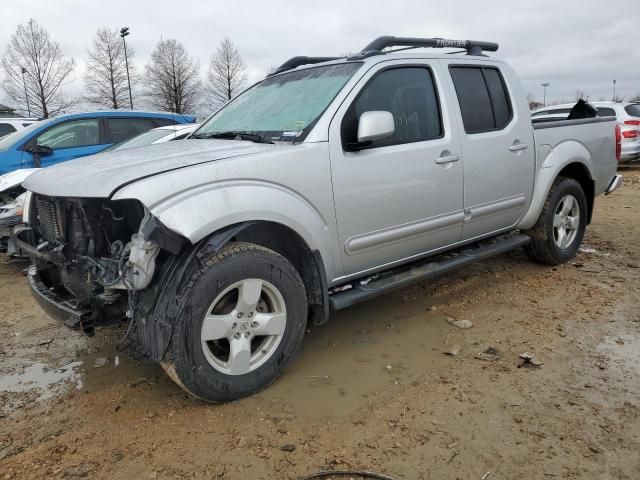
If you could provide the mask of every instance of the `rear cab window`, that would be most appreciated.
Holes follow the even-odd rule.
[[[513,117],[513,112],[511,100],[501,72],[495,67],[476,65],[463,66],[453,65],[449,68],[458,99],[465,131],[468,134],[474,134],[501,130],[507,126]]]

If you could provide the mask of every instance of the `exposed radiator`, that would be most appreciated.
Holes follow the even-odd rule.
[[[37,227],[42,237],[49,241],[57,241],[62,240],[62,234],[61,227],[58,220],[58,208],[54,199],[37,195],[35,198],[37,217]]]

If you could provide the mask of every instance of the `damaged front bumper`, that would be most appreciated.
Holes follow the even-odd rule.
[[[91,321],[92,313],[90,309],[79,306],[77,301],[70,298],[66,298],[47,287],[41,279],[35,266],[31,266],[28,270],[27,275],[32,295],[40,307],[52,318],[62,323],[67,327],[75,329],[92,330],[93,326]]]

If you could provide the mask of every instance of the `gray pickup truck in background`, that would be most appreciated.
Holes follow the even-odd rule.
[[[169,375],[188,392],[207,401],[229,401],[255,392],[275,381],[301,345],[307,322],[324,323],[332,310],[341,309],[412,282],[423,280],[523,245],[533,259],[554,266],[575,256],[592,215],[595,196],[615,190],[622,182],[617,170],[616,124],[614,118],[589,118],[533,123],[522,87],[510,66],[481,52],[498,50],[495,43],[456,40],[380,37],[355,55],[343,58],[294,57],[211,116],[188,140],[84,158],[40,171],[28,178],[25,218],[30,228],[20,233],[20,246],[34,257],[28,276],[35,299],[54,317],[91,335],[96,326],[129,323],[122,345],[131,353],[160,362]],[[423,47],[463,49],[452,54],[434,54]]]

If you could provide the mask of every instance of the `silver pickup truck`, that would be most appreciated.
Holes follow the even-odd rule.
[[[511,249],[524,247],[533,259],[553,266],[574,257],[592,215],[595,196],[615,190],[622,180],[616,173],[616,124],[613,118],[582,118],[532,124],[524,91],[510,66],[481,52],[498,50],[495,43],[436,39],[379,37],[356,55],[340,58],[294,57],[211,116],[188,140],[86,158],[45,169],[27,178],[26,220],[30,228],[20,233],[20,245],[34,258],[28,277],[35,298],[50,315],[91,335],[97,325],[128,324],[121,346],[136,355],[157,361],[180,386],[197,397],[216,402],[232,400],[263,389],[278,377],[300,346],[308,323],[326,322],[330,312]],[[428,47],[460,49],[449,54],[432,54]]]

